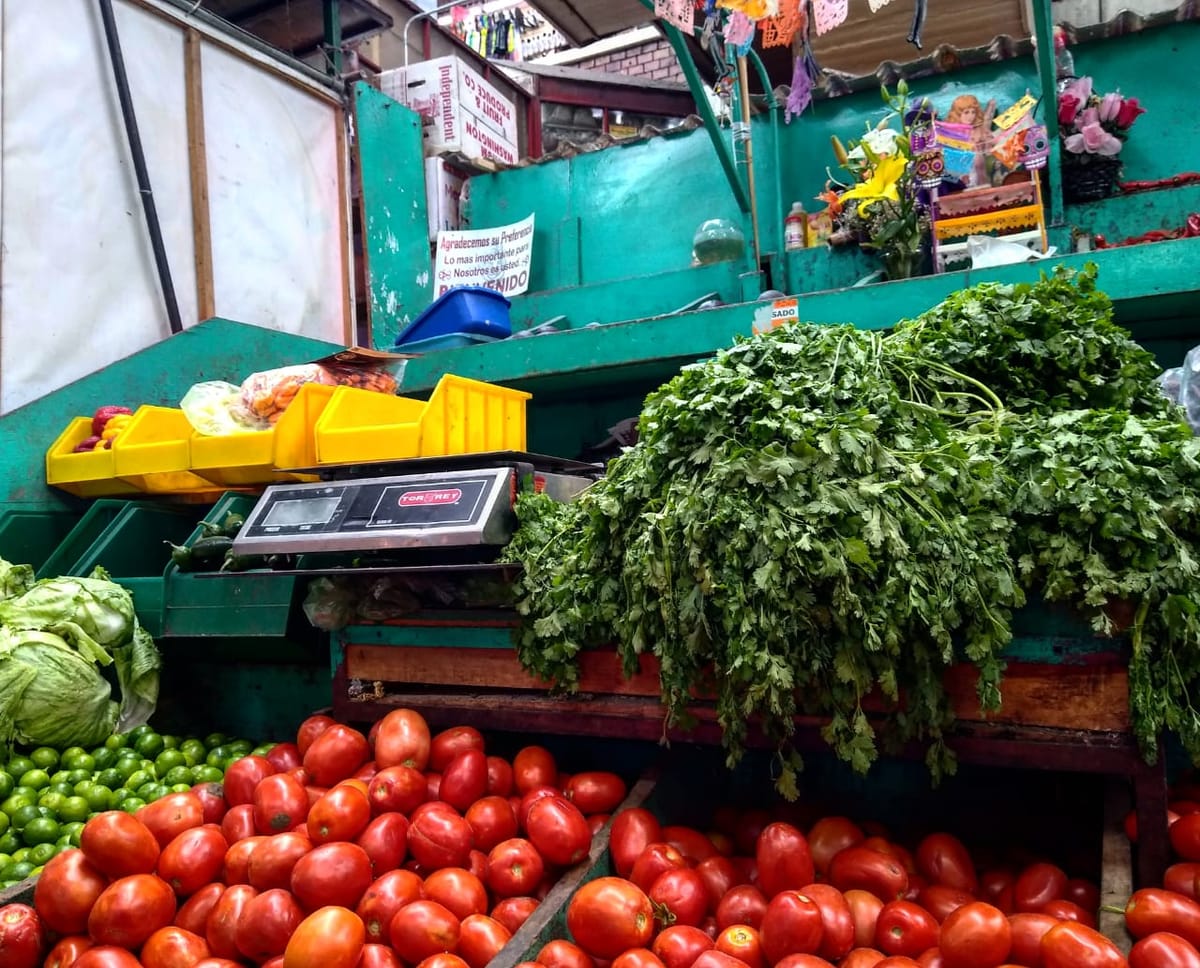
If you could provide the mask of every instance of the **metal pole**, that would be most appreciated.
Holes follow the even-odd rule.
[[[761,250],[759,232],[758,209],[755,185],[755,176],[753,160],[753,144],[750,125],[751,113],[747,60],[745,56],[738,56],[737,61],[742,121],[744,128],[747,191],[749,198],[756,272],[761,265]]]
[[[1043,117],[1047,130],[1050,153],[1048,161],[1050,224],[1061,225],[1065,222],[1060,158],[1061,154],[1057,109],[1057,74],[1055,53],[1053,16],[1050,0],[1033,0],[1036,46],[1035,61],[1039,75]],[[1036,178],[1039,174],[1035,171],[1031,176]]]
[[[323,0],[323,17],[324,41],[329,53],[329,61],[328,72],[331,76],[340,77],[343,69],[342,30],[340,11],[340,0]]]
[[[137,123],[111,0],[99,0],[99,7],[124,123],[146,221],[171,333],[176,334],[182,332],[183,328],[162,234]]]
[[[437,7],[431,10],[418,13],[413,16],[407,21],[402,35],[404,55],[404,66],[407,70],[409,63],[409,30],[415,22],[436,16],[462,4],[462,0],[453,0],[455,1]]]

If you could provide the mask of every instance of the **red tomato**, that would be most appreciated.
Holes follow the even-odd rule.
[[[508,797],[514,792],[514,777],[512,767],[507,760],[497,756],[487,756],[487,785],[486,794],[494,796]]]
[[[305,918],[290,938],[284,953],[283,968],[355,968],[361,955],[365,940],[365,932],[361,920],[350,910],[334,906],[322,908]]]
[[[825,959],[813,954],[794,954],[784,957],[775,968],[832,968],[831,963]]]
[[[278,771],[264,756],[247,756],[233,762],[226,770],[223,783],[226,801],[232,807],[253,803],[253,793],[259,782]]]
[[[378,774],[379,770],[378,764],[374,760],[370,760],[358,769],[353,776],[354,779],[358,779],[368,783]]]
[[[636,948],[623,953],[612,961],[610,968],[666,968],[661,959],[647,948]],[[750,967],[752,968],[761,968],[761,965]]]
[[[1051,916],[1058,920],[1073,920],[1093,928],[1097,927],[1095,915],[1085,910],[1079,905],[1064,899],[1047,902],[1042,908],[1040,912]]]
[[[1181,858],[1187,861],[1200,861],[1200,814],[1192,813],[1181,817],[1169,826],[1169,835],[1172,847]]]
[[[796,890],[788,890],[778,893],[769,903],[759,931],[763,952],[769,964],[774,965],[790,954],[815,954],[820,947],[823,937],[823,925],[820,908],[810,897]]]
[[[390,925],[389,934],[393,948],[403,953],[407,962],[418,962],[435,954],[453,951],[458,945],[461,929],[459,919],[441,904],[428,900],[418,900],[402,907],[395,913]]]
[[[506,898],[498,902],[492,910],[490,916],[508,929],[514,935],[539,906],[539,902],[533,897],[523,896]]]
[[[204,822],[204,806],[197,794],[190,792],[184,793],[172,793],[142,807],[134,814],[151,832],[161,847],[164,847],[185,830],[198,827]]]
[[[1011,950],[1008,956],[1010,961],[1033,968],[1041,968],[1042,963],[1040,947],[1042,939],[1048,931],[1058,923],[1058,919],[1044,913],[1017,913],[1009,916],[1011,932]]]
[[[275,745],[267,752],[266,757],[278,772],[284,772],[302,766],[302,756],[296,744],[284,742]]]
[[[371,862],[373,875],[377,877],[400,866],[407,856],[407,843],[408,821],[401,813],[386,813],[375,818],[358,837],[355,842],[366,851]]]
[[[1180,936],[1167,932],[1155,932],[1138,941],[1131,950],[1129,956],[1129,968],[1200,968],[1200,952]]]
[[[392,811],[409,814],[428,799],[428,788],[425,776],[417,770],[407,766],[400,765],[381,770],[369,781],[369,796],[374,814]]]
[[[298,860],[314,848],[306,832],[301,830],[288,832],[271,837],[256,847],[251,854],[247,868],[247,882],[257,890],[290,889],[292,873]]]
[[[289,939],[304,919],[304,914],[290,893],[284,890],[274,889],[263,892],[249,901],[236,928],[235,935],[236,946],[243,955],[260,964],[275,956],[283,954]]]
[[[918,873],[912,872],[908,872],[909,881],[908,888],[900,899],[910,901],[916,901],[923,890],[927,887],[932,886],[924,876]]]
[[[876,968],[921,968],[920,963],[913,959],[903,956],[888,956],[877,963]]]
[[[432,873],[425,879],[423,887],[423,897],[441,904],[453,913],[460,921],[473,914],[486,914],[488,910],[488,899],[487,890],[482,881],[469,871],[461,868],[445,868]]]
[[[453,758],[444,770],[439,790],[439,797],[461,812],[466,812],[470,806],[485,795],[487,784],[487,772],[486,757],[481,749],[464,749]]]
[[[1032,864],[1020,873],[1014,885],[1014,903],[1018,912],[1038,912],[1047,902],[1061,898],[1068,879],[1064,871],[1052,864],[1040,862]]]
[[[1200,945],[1200,904],[1182,895],[1159,889],[1143,889],[1134,893],[1127,903],[1125,910],[1126,925],[1131,935],[1139,939],[1153,933],[1166,931],[1181,936],[1194,946]]]
[[[0,908],[0,963],[6,968],[39,968],[48,945],[45,929],[37,911],[28,905],[19,903],[9,903]]]
[[[355,968],[404,968],[403,963],[399,957],[389,945],[375,943],[366,943],[363,947],[359,962]]]
[[[221,822],[221,828],[227,842],[232,845],[240,841],[256,835],[256,830],[253,804],[249,803],[233,807],[226,812]]]
[[[536,960],[533,964],[543,966],[547,968],[597,968],[594,960],[578,946],[565,940],[551,940],[539,952]]]
[[[192,968],[199,960],[209,957],[211,953],[205,938],[197,934],[175,926],[168,926],[160,929],[150,936],[143,946],[139,956],[144,968]]]
[[[903,847],[886,839],[884,836],[870,836],[862,842],[862,846],[887,855],[899,861],[906,872],[911,875],[917,873],[915,859],[911,853]]]
[[[1041,954],[1045,968],[1126,968],[1128,963],[1118,948],[1102,934],[1077,922],[1063,921],[1047,932],[1041,943]]]
[[[1011,891],[1015,883],[1016,876],[1012,871],[1005,869],[991,869],[983,872],[980,878],[980,888],[979,899],[988,901],[995,904],[997,899],[1007,890]]]
[[[487,853],[498,844],[517,835],[518,827],[516,816],[508,800],[500,796],[485,796],[471,804],[466,811],[465,818],[472,829],[474,848]]]
[[[653,843],[646,847],[636,861],[629,876],[631,881],[644,891],[648,890],[661,874],[674,869],[687,869],[687,861],[677,849],[665,843]]]
[[[874,968],[887,957],[882,953],[870,947],[856,947],[850,951],[840,964],[840,968]]]
[[[136,874],[113,881],[98,898],[88,917],[88,933],[99,945],[113,945],[134,949],[142,945],[148,937],[160,928],[171,924],[176,914],[176,897],[169,885],[157,876],[146,874]]]
[[[651,952],[660,959],[667,968],[689,968],[702,953],[714,947],[714,941],[702,930],[695,926],[675,925],[664,929],[652,940]]]
[[[466,751],[485,752],[485,741],[479,730],[469,726],[455,726],[441,732],[432,738],[430,747],[429,768],[432,772],[444,773],[449,765],[457,756]]]
[[[304,821],[309,809],[308,797],[304,785],[296,778],[286,773],[277,773],[262,779],[255,789],[253,800],[255,829],[260,833],[269,835],[291,830]]]
[[[197,796],[201,803],[203,811],[203,823],[221,823],[228,809],[228,805],[225,799],[223,783],[200,783],[192,787],[192,792]]]
[[[94,945],[91,939],[81,935],[70,935],[59,940],[50,951],[42,968],[71,968],[82,954]]]
[[[1164,889],[1186,896],[1194,900],[1198,899],[1196,890],[1198,877],[1200,877],[1200,862],[1191,862],[1185,861],[1169,866],[1165,873],[1163,883]]]
[[[545,798],[561,798],[561,794],[557,789],[547,786],[541,786],[529,791],[521,797],[516,807],[515,812],[520,830],[527,831],[528,815],[533,805],[539,800]]]
[[[926,877],[932,884],[940,884],[973,895],[978,894],[979,886],[977,874],[969,853],[960,840],[948,833],[937,833],[927,836],[918,846],[915,858],[917,871]]]
[[[746,968],[745,964],[738,959],[719,951],[714,948],[702,953],[693,964],[692,968]]]
[[[511,932],[502,924],[488,916],[479,914],[472,914],[462,919],[457,954],[472,968],[484,968],[501,950],[511,938]]]
[[[714,943],[715,950],[740,960],[751,968],[766,968],[765,961],[758,932],[748,925],[733,925],[720,932]]]
[[[557,796],[543,798],[534,803],[529,811],[526,826],[528,838],[545,860],[552,864],[563,867],[572,866],[584,860],[588,855],[591,844],[591,832],[586,819],[576,806],[565,799]]]
[[[329,789],[312,807],[307,816],[306,823],[307,833],[315,846],[332,842],[351,842],[364,831],[371,819],[371,805],[367,797],[357,787],[347,784],[342,784]]]
[[[846,955],[855,945],[855,923],[845,896],[835,888],[826,884],[815,883],[802,888],[802,893],[816,903],[820,912],[823,930],[821,944],[816,954],[831,961],[835,961]]]
[[[540,855],[530,842],[520,838],[511,838],[494,847],[488,855],[488,868],[484,879],[491,892],[501,898],[531,895],[541,882],[545,872],[544,863]]]
[[[228,885],[248,883],[249,877],[248,873],[250,860],[254,852],[260,845],[264,845],[272,839],[265,836],[252,836],[231,845],[226,852],[223,864],[223,878]]]
[[[441,774],[430,772],[425,775],[427,795],[427,800],[432,801],[438,801],[440,797]]]
[[[941,884],[934,883],[922,888],[917,899],[919,904],[929,912],[940,923],[951,913],[959,907],[972,902],[975,898],[970,893]]]
[[[708,896],[701,876],[690,868],[667,870],[656,879],[647,894],[660,912],[659,917],[666,925],[700,926],[709,911]]]
[[[720,902],[729,891],[741,882],[741,877],[734,863],[727,857],[715,856],[701,862],[694,868],[704,884],[709,901],[709,909],[715,913]]]
[[[236,960],[242,956],[236,944],[236,934],[238,925],[248,904],[259,893],[247,884],[238,884],[226,889],[216,903],[209,916],[206,925],[205,937],[214,956]]]
[[[877,920],[874,946],[888,955],[900,955],[915,958],[924,951],[937,945],[939,937],[939,924],[932,914],[918,905],[908,901],[890,901],[883,907]]]
[[[807,840],[799,829],[789,824],[776,822],[767,826],[759,836],[756,848],[756,859],[759,877],[758,883],[765,896],[769,899],[786,890],[797,890],[813,882],[815,870]]]
[[[737,886],[731,889],[718,904],[715,914],[718,926],[722,930],[734,924],[744,924],[759,930],[768,902],[762,892],[755,886],[747,884]]]
[[[854,822],[847,818],[839,816],[832,816],[819,819],[810,830],[807,838],[814,866],[817,872],[826,875],[833,857],[843,849],[860,844],[865,840],[865,834]]]
[[[369,856],[360,846],[348,843],[332,843],[317,847],[300,858],[294,866],[291,879],[291,890],[303,908],[310,912],[326,906],[345,907],[353,911],[374,879]]]
[[[367,940],[371,942],[385,944],[389,942],[391,919],[400,908],[422,898],[422,879],[415,873],[403,870],[395,870],[382,875],[370,885],[357,906],[356,912],[364,924]]]
[[[1064,899],[1077,905],[1085,911],[1089,912],[1093,915],[1098,911],[1100,904],[1100,892],[1098,886],[1092,882],[1082,878],[1074,878],[1067,881],[1063,894]]]
[[[80,847],[88,862],[97,870],[113,878],[119,878],[135,874],[149,874],[155,870],[161,848],[153,834],[140,820],[122,811],[108,811],[99,814],[87,822],[80,835]]]
[[[48,861],[34,887],[33,904],[45,926],[56,933],[64,935],[77,935],[86,932],[88,915],[96,900],[108,885],[108,879],[88,861],[81,850],[67,850]]]
[[[625,797],[627,790],[624,780],[615,773],[602,771],[590,771],[573,775],[563,788],[566,798],[572,802],[586,815],[612,812],[621,804]]]
[[[216,882],[203,887],[195,893],[178,909],[174,922],[176,926],[202,937],[206,935],[208,917],[227,888],[223,883]]]
[[[86,949],[71,968],[142,968],[141,964],[137,958],[128,951],[120,947],[105,945],[98,945]]]
[[[539,786],[547,786],[559,789],[557,763],[549,751],[539,746],[528,746],[519,751],[513,761],[514,786],[518,794],[522,795]]]
[[[907,872],[894,857],[863,846],[855,846],[844,849],[835,856],[830,864],[829,879],[833,885],[844,892],[856,889],[868,891],[885,902],[899,898],[907,891],[909,881]]]
[[[616,877],[601,877],[586,883],[572,896],[567,909],[567,925],[571,935],[582,949],[593,957],[610,959],[631,948],[647,947],[654,933],[654,916],[652,903],[645,893],[634,884]]]
[[[455,954],[449,953],[439,953],[422,960],[415,968],[469,968],[465,960]]]
[[[314,784],[329,787],[352,776],[369,758],[369,749],[365,735],[343,724],[336,724],[323,731],[310,745],[303,758],[303,765],[310,775]]]
[[[690,827],[676,825],[663,827],[661,833],[662,841],[667,843],[676,848],[683,855],[690,865],[695,865],[718,854],[716,847],[708,836]]]
[[[1006,916],[997,908],[984,902],[974,902],[958,909],[950,915],[942,925],[938,944],[941,949],[946,968],[996,968],[1007,960],[1011,950],[1012,938],[1011,926]]]
[[[924,952],[916,959],[921,968],[944,968],[944,960],[939,948],[934,947],[929,949]]]
[[[412,815],[408,835],[408,849],[411,857],[428,870],[434,870],[444,867],[467,867],[472,846],[472,833],[470,825],[450,805],[440,802],[431,802],[424,805]]]
[[[612,822],[610,833],[610,849],[615,870],[620,876],[629,877],[634,865],[649,844],[660,842],[661,826],[657,818],[645,808],[632,808],[617,813]]]
[[[218,878],[223,869],[228,845],[219,827],[213,823],[184,830],[165,846],[160,855],[157,868],[158,875],[170,885],[178,896],[187,897]]]
[[[314,740],[329,727],[336,724],[336,720],[328,716],[318,714],[305,719],[298,728],[296,747],[301,760]]]
[[[406,709],[390,711],[379,723],[375,741],[375,760],[381,771],[394,766],[408,766],[418,771],[424,771],[429,764],[431,740],[428,724],[418,712]]]

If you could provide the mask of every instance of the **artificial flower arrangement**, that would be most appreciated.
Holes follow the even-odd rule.
[[[1119,157],[1130,130],[1139,116],[1145,112],[1136,97],[1126,98],[1118,92],[1099,94],[1094,89],[1092,77],[1084,76],[1066,83],[1058,96],[1058,116],[1062,149],[1062,165],[1064,173],[1064,189],[1069,197],[1079,200],[1099,198],[1112,194],[1120,169]]]
[[[932,110],[924,100],[914,107],[909,103],[907,84],[901,79],[894,95],[884,86],[881,94],[892,111],[847,149],[836,136],[831,140],[839,164],[854,177],[847,186],[832,177],[822,199],[827,201],[839,227],[829,241],[833,244],[854,242],[882,258],[889,279],[910,277],[917,271],[928,243],[930,220],[920,197],[913,134],[916,126],[932,122]]]

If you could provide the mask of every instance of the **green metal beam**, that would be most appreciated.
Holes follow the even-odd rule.
[[[1061,152],[1057,112],[1057,73],[1054,46],[1054,28],[1051,0],[1033,0],[1036,44],[1035,58],[1039,75],[1042,109],[1049,138],[1050,154],[1048,163],[1049,187],[1050,225],[1060,225],[1064,224],[1064,206],[1060,160]]]
[[[331,76],[340,77],[343,68],[342,29],[340,0],[323,0],[324,42],[328,52],[328,72]]]

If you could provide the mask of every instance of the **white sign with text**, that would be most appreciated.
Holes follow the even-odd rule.
[[[534,231],[534,215],[520,222],[506,226],[480,230],[460,231],[443,231],[438,234],[435,267],[436,294],[440,296],[453,286],[478,286],[493,289],[509,297],[528,291]]]

